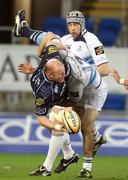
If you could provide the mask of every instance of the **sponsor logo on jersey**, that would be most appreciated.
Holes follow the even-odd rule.
[[[104,54],[104,51],[103,46],[99,46],[94,48],[95,50],[96,55]]]
[[[44,99],[40,98],[36,99],[35,100],[35,104],[39,106],[44,105],[42,104],[46,104],[45,103]]]
[[[53,53],[58,52],[58,50],[56,46],[52,45],[48,47],[48,54],[52,54]]]
[[[76,50],[80,52],[82,48],[81,45],[76,49]]]

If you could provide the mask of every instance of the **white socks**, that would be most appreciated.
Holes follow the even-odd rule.
[[[63,143],[63,135],[54,135],[52,134],[49,145],[49,148],[47,156],[44,163],[43,164],[44,167],[49,171],[51,171],[53,164],[53,163],[57,156],[59,152],[62,147]]]
[[[83,168],[84,169],[85,169],[91,172],[92,170],[92,158],[88,158],[84,157]]]
[[[70,138],[69,134],[65,133],[63,134],[55,134],[57,135],[53,134],[55,135],[52,134],[49,145],[49,148],[47,156],[44,163],[43,164],[44,167],[49,171],[51,171],[53,164],[53,163],[57,156],[60,150],[62,149],[62,151],[64,155],[64,159],[69,159],[73,156],[74,152],[71,146],[70,142]]]
[[[63,142],[62,150],[64,158],[65,159],[69,159],[73,156],[74,152],[74,150],[72,148],[70,141],[70,137],[68,133],[65,133],[63,139],[64,137]]]
[[[100,140],[100,136],[101,136],[98,130],[96,128],[95,131],[93,134],[94,139],[94,143],[96,143]]]

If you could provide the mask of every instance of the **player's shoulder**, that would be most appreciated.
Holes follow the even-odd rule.
[[[62,42],[63,41],[67,41],[66,40],[72,39],[72,38],[71,34],[68,34],[61,37]]]
[[[98,38],[95,34],[88,31],[86,31],[84,32],[83,30],[82,34],[85,39],[88,45],[89,44],[102,44]]]
[[[98,40],[98,38],[95,34],[90,32],[86,30],[87,31],[83,31],[82,33],[83,37],[91,40],[95,40],[94,39]]]

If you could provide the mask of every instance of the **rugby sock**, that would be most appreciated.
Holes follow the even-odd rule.
[[[25,37],[30,39],[34,42],[39,45],[44,36],[45,36],[46,32],[41,31],[37,30],[30,29],[29,27],[22,27],[21,29],[20,27],[19,33],[21,37]]]
[[[31,34],[30,39],[34,42],[39,45],[46,34],[46,32],[35,30],[37,31],[35,31]]]
[[[44,167],[49,171],[51,171],[53,163],[59,152],[63,144],[63,135],[52,135],[50,140],[48,153],[44,163],[43,164]]]
[[[85,169],[91,172],[92,170],[92,158],[93,157],[89,158],[84,157],[83,168],[84,169]]]
[[[31,38],[29,37],[36,31],[31,29],[30,28],[25,26],[26,27],[22,27],[19,29],[19,33],[21,37]]]
[[[95,131],[93,134],[94,139],[94,143],[96,143],[100,140],[100,136],[101,136],[98,130],[96,128]]]
[[[65,133],[63,137],[64,138],[63,141],[62,151],[64,156],[64,159],[69,159],[73,156],[74,152],[74,150],[73,150],[71,145],[70,142],[70,137],[68,133]]]

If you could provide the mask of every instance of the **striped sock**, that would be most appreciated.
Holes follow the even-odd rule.
[[[94,139],[94,143],[96,143],[100,140],[100,136],[101,136],[98,130],[96,128],[95,131],[93,135]]]
[[[85,157],[84,156],[83,169],[85,169],[91,172],[92,170],[92,157],[89,158]]]

